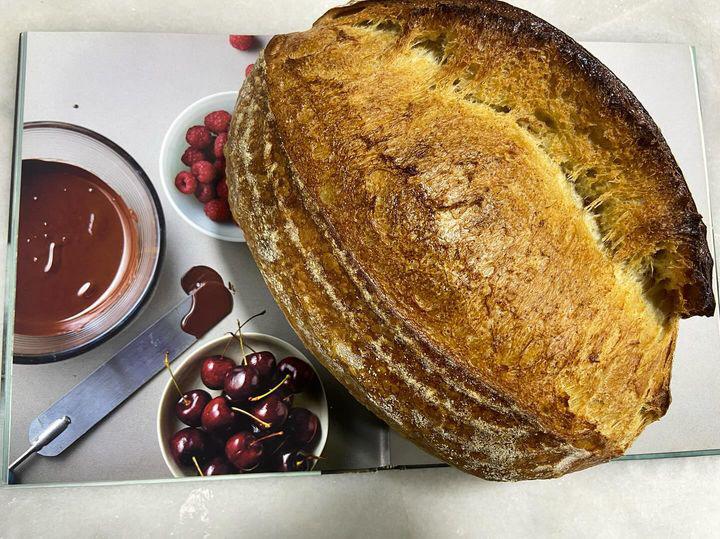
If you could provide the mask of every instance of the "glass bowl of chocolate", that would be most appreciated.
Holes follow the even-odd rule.
[[[17,238],[14,340],[14,361],[24,363],[45,363],[74,356],[99,344],[119,331],[141,308],[153,290],[161,262],[164,244],[164,218],[157,194],[146,174],[130,155],[105,137],[82,127],[54,122],[34,122],[24,125]]]

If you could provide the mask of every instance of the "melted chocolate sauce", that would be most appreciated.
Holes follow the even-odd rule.
[[[224,285],[222,278],[214,269],[201,265],[190,268],[181,279],[181,286],[186,293],[189,294],[204,283],[213,281]]]
[[[137,232],[132,212],[115,192],[94,174],[70,164],[30,159],[23,160],[19,224],[15,317],[15,330],[18,334],[44,336],[63,334],[80,329],[124,292],[137,264]]]
[[[214,270],[205,266],[194,266],[181,278],[181,287],[192,296],[191,310],[186,314],[181,323],[182,330],[198,338],[202,336],[231,312],[233,307],[233,298],[231,293],[225,285],[218,273]]]

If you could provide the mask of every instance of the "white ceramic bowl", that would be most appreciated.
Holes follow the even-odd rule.
[[[178,397],[177,391],[169,378],[160,400],[157,418],[157,433],[161,453],[168,468],[174,477],[197,476],[195,469],[178,466],[170,454],[168,443],[173,434],[186,426],[176,418],[175,407]],[[173,364],[173,370],[178,383],[184,392],[198,387],[204,389],[213,397],[220,395],[221,391],[208,389],[201,383],[200,370],[203,359],[208,356],[222,353],[231,336],[227,335],[209,342],[194,352],[178,364]],[[315,391],[304,392],[295,396],[294,406],[306,407],[318,417],[321,428],[320,437],[310,452],[315,455],[320,456],[327,440],[329,421],[328,405],[324,388],[321,382]],[[243,333],[244,342],[257,351],[268,350],[273,353],[278,360],[288,356],[295,356],[305,361],[315,370],[313,366],[302,353],[290,344],[273,336],[257,333]],[[238,361],[241,356],[237,344],[230,344],[225,355]]]
[[[173,207],[185,221],[198,230],[214,238],[228,241],[239,242],[244,241],[244,236],[241,229],[234,223],[218,223],[210,220],[204,213],[203,205],[193,195],[186,195],[177,190],[174,183],[175,177],[180,171],[189,169],[181,161],[181,157],[188,145],[185,139],[185,135],[189,127],[196,125],[203,125],[204,117],[209,113],[216,110],[224,110],[233,113],[238,91],[228,91],[210,95],[191,104],[180,113],[170,126],[164,137],[160,152],[159,167],[161,183],[165,192]]]

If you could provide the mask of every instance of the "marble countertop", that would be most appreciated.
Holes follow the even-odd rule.
[[[479,480],[450,469],[411,470],[296,478],[225,480],[202,484],[198,482],[82,487],[0,488],[0,538],[51,534],[57,537],[84,535],[133,536],[140,534],[192,536],[262,535],[325,536],[449,536],[533,535],[647,536],[711,536],[720,526],[720,456],[677,459],[615,462],[552,481],[499,484]],[[210,5],[189,1],[117,0],[111,4],[100,0],[52,2],[47,0],[0,0],[4,23],[0,36],[0,165],[5,173],[0,186],[1,199],[8,200],[18,32],[26,30],[66,30],[237,33],[276,33],[303,29],[335,2],[324,0],[217,0]],[[696,46],[709,171],[714,192],[720,179],[720,47],[720,4],[703,0],[525,0],[513,2],[543,17],[579,40],[689,43]],[[5,233],[8,207],[0,206],[1,234]],[[4,267],[5,247],[0,248],[0,264]]]

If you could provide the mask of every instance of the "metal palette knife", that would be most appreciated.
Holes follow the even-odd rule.
[[[191,291],[190,295],[72,389],[65,395],[33,420],[29,428],[30,447],[8,467],[11,472],[33,454],[38,453],[44,456],[57,456],[70,446],[163,369],[165,353],[173,360],[183,353],[200,337],[229,314],[232,309],[232,296],[225,286],[214,281],[203,283]],[[196,324],[191,320],[195,315]]]

